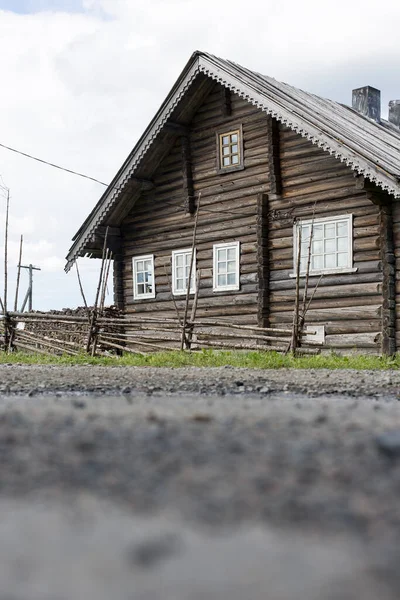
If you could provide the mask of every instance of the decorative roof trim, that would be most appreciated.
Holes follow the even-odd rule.
[[[275,118],[280,122],[311,142],[341,161],[361,175],[363,175],[383,189],[394,195],[396,198],[400,198],[400,187],[394,187],[393,182],[383,173],[379,173],[378,169],[374,170],[364,160],[360,160],[354,152],[332,139],[329,143],[326,139],[327,134],[321,134],[317,128],[300,117],[295,117],[277,108],[277,103],[268,98],[267,103],[262,93],[251,89],[250,86],[241,84],[242,87],[238,87],[237,82],[234,77],[229,76],[225,71],[222,75],[220,70],[212,67],[209,61],[205,62],[202,56],[200,66],[200,71],[263,111]]]

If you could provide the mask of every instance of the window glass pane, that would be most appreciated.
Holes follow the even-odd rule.
[[[337,256],[337,266],[340,267],[347,267],[348,265],[348,259],[349,257],[347,252],[342,252],[344,253],[338,253]]]
[[[228,145],[229,143],[229,136],[222,136],[222,144],[224,145]]]
[[[146,293],[152,293],[152,285],[148,283],[147,283],[145,287],[146,289]]]
[[[236,261],[228,261],[227,266],[227,272],[230,273],[234,273],[236,270]]]
[[[324,243],[324,249],[325,253],[331,253],[336,251],[336,240],[334,239],[326,239]]]
[[[301,235],[302,243],[307,243],[309,239],[310,233],[310,228],[308,225],[304,225],[302,226],[301,227]]]
[[[230,285],[235,285],[236,283],[236,273],[228,273],[227,278],[227,284]]]
[[[137,283],[139,284],[144,282],[144,274],[142,271],[141,273],[137,273]]]
[[[152,269],[151,266],[152,264],[150,260],[146,260],[145,262],[144,260],[144,270],[149,271],[153,270]]]
[[[218,249],[218,258],[217,258],[219,262],[226,261],[227,257],[227,251],[224,247],[223,249]]]
[[[315,254],[321,254],[323,251],[323,242],[318,240],[314,240],[312,243],[312,253]]]
[[[143,261],[137,261],[136,265],[137,271],[143,271],[143,267],[144,265]]]
[[[347,253],[348,247],[348,239],[347,237],[345,238],[338,238],[337,243],[337,247],[338,251],[346,251]]]
[[[238,135],[236,134],[232,134],[231,139],[232,142],[237,142],[238,140]]]
[[[227,249],[227,256],[228,260],[232,260],[236,259],[236,253],[237,249],[236,247],[232,247]]]
[[[323,237],[323,225],[314,225],[313,230],[313,240],[321,240]]]
[[[226,155],[230,154],[229,147],[230,146],[226,146],[224,147],[223,148],[223,154]]]
[[[312,269],[316,270],[324,268],[323,267],[323,256],[313,256],[312,259]]]
[[[308,255],[309,242],[305,242],[301,244],[301,256],[307,257]]]
[[[185,254],[185,264],[186,266],[190,266],[191,260],[191,252]]]
[[[237,164],[239,163],[239,159],[238,155],[233,155],[232,158],[232,164]]]
[[[223,160],[223,166],[229,166],[230,164],[230,158],[228,157],[224,157]]]
[[[325,238],[334,238],[336,235],[336,227],[335,223],[330,223],[325,225],[325,230],[324,232]]]
[[[225,273],[226,271],[226,263],[224,262],[219,262],[217,266],[217,273]]]
[[[139,295],[144,293],[144,284],[139,284],[137,287],[137,291]]]
[[[334,254],[330,255],[325,255],[325,259],[324,264],[325,268],[334,268],[337,266],[336,263],[336,255]]]
[[[177,278],[176,281],[176,288],[179,290],[183,289],[183,279],[181,278]]]
[[[341,222],[337,223],[337,235],[340,236],[348,236],[348,222]]]
[[[235,154],[236,153],[238,153],[238,148],[237,144],[233,144],[235,145],[232,145],[231,152]]]
[[[302,258],[300,264],[300,270],[301,272],[305,272],[307,267],[307,260],[306,258]]]
[[[176,266],[183,266],[183,260],[184,258],[182,254],[178,254],[180,255],[175,255]]]
[[[226,284],[227,280],[226,275],[222,274],[220,276],[219,274],[217,278],[218,280],[218,286],[226,286],[227,282]]]

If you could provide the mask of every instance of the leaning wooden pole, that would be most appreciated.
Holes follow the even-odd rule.
[[[4,307],[4,315],[7,311],[8,276],[8,237],[9,215],[9,190],[7,190],[6,208],[5,229],[5,234],[4,257],[4,301],[3,299]]]
[[[20,243],[19,258],[17,272],[17,277],[16,288],[14,304],[14,312],[16,312],[18,308],[18,299],[19,291],[20,279],[21,267],[22,257],[23,239],[23,235],[21,235],[20,238]]]
[[[97,308],[99,300],[99,297],[103,279],[103,275],[105,266],[105,260],[109,227],[107,226],[105,234],[104,242],[103,246],[101,267],[100,271],[98,284],[96,292],[95,300],[93,308],[88,337],[86,350],[89,354],[91,344],[92,346],[92,356],[94,356],[96,351],[97,341],[97,328],[96,324],[97,314]]]
[[[186,335],[186,325],[189,306],[190,294],[190,287],[194,261],[194,256],[196,241],[196,237],[198,220],[200,208],[201,196],[201,192],[199,192],[198,197],[197,203],[197,207],[195,219],[193,230],[193,234],[190,266],[189,270],[187,287],[186,300],[183,319],[183,325],[181,343],[181,350],[183,350],[185,345]]]
[[[75,264],[75,266],[79,285],[81,294],[84,304],[85,309],[88,317],[88,321],[90,325],[91,319],[90,312],[88,306],[84,292],[82,283],[78,266],[78,263],[76,259]]]
[[[292,352],[295,353],[298,343],[299,312],[300,288],[300,276],[301,254],[301,242],[302,234],[301,227],[299,227],[298,232],[297,240],[298,246],[296,268],[296,283],[295,304],[293,318],[292,334],[291,347]]]

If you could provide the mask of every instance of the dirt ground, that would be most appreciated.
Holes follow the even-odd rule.
[[[0,600],[110,600],[270,600],[397,599],[400,595],[400,507],[400,372],[297,370],[258,371],[243,369],[166,369],[81,366],[77,367],[0,365]]]

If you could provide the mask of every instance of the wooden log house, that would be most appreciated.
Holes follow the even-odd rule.
[[[197,319],[213,318],[262,327],[286,327],[292,323],[296,283],[294,275],[300,230],[302,239],[300,293],[304,285],[310,232],[312,227],[311,257],[309,277],[310,294],[318,280],[319,284],[305,322],[317,327],[325,348],[391,354],[400,349],[400,101],[391,102],[388,122],[380,117],[380,92],[370,87],[354,90],[352,108],[316,96],[205,53],[195,52],[147,129],[75,236],[67,258],[67,271],[79,256],[101,257],[105,233],[108,227],[107,244],[113,253],[115,304],[129,314],[176,318],[171,292],[182,313],[187,289],[194,220],[200,192],[201,196],[195,248],[195,271],[200,270]],[[190,289],[194,293],[194,277]]]

